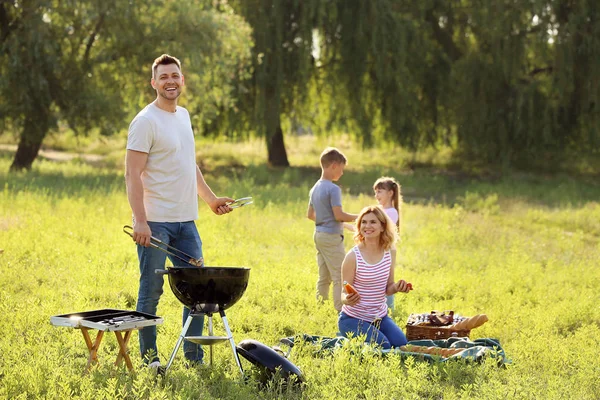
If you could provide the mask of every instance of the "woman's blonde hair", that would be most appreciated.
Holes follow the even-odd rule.
[[[362,209],[355,221],[356,230],[354,236],[354,242],[357,244],[364,242],[365,239],[360,232],[363,217],[372,212],[381,223],[384,231],[381,233],[379,245],[385,250],[389,250],[398,239],[397,227],[380,205],[373,205],[372,206],[368,206]]]

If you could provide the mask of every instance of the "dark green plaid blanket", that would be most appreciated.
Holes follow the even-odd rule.
[[[479,362],[486,357],[491,357],[496,359],[501,364],[509,363],[504,351],[501,346],[498,339],[487,338],[483,338],[472,340],[468,338],[451,338],[443,340],[416,340],[408,342],[409,345],[432,347],[449,348],[464,348],[466,350],[446,358],[427,354],[402,351],[398,348],[394,348],[386,350],[365,344],[365,349],[378,353],[384,356],[394,354],[404,357],[413,357],[418,360],[433,362],[444,362],[452,360],[457,360],[474,361]],[[350,339],[343,337],[328,337],[303,334],[292,337],[287,337],[280,340],[281,343],[291,348],[297,343],[303,342],[315,346],[315,353],[324,355],[331,352],[347,343]]]

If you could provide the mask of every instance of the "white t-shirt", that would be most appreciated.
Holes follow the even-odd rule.
[[[148,157],[146,167],[142,175],[142,180],[144,188],[144,202],[147,220],[154,222],[184,222],[196,220],[198,216],[198,201],[196,173],[195,145],[192,127],[188,111],[184,108],[178,106],[175,113],[168,112],[151,103],[138,113],[131,123],[128,131],[127,149],[147,153]]]
[[[384,210],[386,213],[391,219],[394,224],[397,224],[399,217],[398,212],[395,208],[391,207],[392,208],[385,208]]]

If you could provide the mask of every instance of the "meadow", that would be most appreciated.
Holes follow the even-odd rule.
[[[302,399],[472,399],[597,399],[600,392],[600,295],[600,201],[600,186],[593,175],[510,173],[499,174],[458,172],[437,164],[444,154],[422,154],[417,158],[399,149],[362,151],[347,142],[335,141],[351,161],[339,183],[344,192],[344,209],[352,213],[373,202],[371,184],[381,175],[395,176],[401,183],[404,196],[402,239],[395,274],[412,282],[416,289],[407,295],[397,295],[394,318],[402,327],[410,313],[452,309],[463,315],[488,314],[489,322],[471,332],[471,338],[498,338],[511,363],[500,368],[492,359],[477,363],[429,363],[396,357],[363,356],[359,360],[348,346],[328,355],[316,354],[310,346],[295,346],[289,358],[305,373],[306,384],[300,389],[274,382],[263,388],[253,380],[242,382],[227,345],[214,345],[214,365],[187,369],[180,352],[166,378],[157,378],[141,364],[135,332],[129,346],[135,372],[113,366],[118,347],[114,336],[107,334],[98,353],[99,364],[84,375],[88,353],[79,330],[50,325],[52,315],[104,308],[136,309],[138,267],[134,244],[121,228],[132,220],[123,182],[123,150],[108,152],[103,162],[37,160],[31,172],[8,174],[11,152],[0,152],[0,370],[0,399],[272,399],[279,398]],[[198,141],[198,159],[214,192],[232,197],[254,196],[255,203],[224,216],[214,216],[202,202],[198,222],[207,266],[250,266],[250,282],[244,297],[226,313],[236,341],[253,338],[272,347],[282,338],[304,333],[335,337],[338,319],[330,301],[320,306],[314,297],[317,272],[311,222],[305,218],[308,190],[319,177],[318,155],[327,142],[304,137],[287,139],[292,169],[271,169],[264,164],[264,143],[238,144]],[[166,284],[157,315],[165,318],[157,339],[161,357],[165,363],[181,330],[181,306]],[[351,248],[352,238],[346,234],[346,248]],[[245,370],[252,371],[251,364],[242,359]],[[223,328],[215,318],[215,331]]]

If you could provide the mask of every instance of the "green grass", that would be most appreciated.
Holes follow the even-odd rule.
[[[215,345],[215,365],[199,370],[187,370],[179,353],[167,379],[156,379],[141,366],[135,333],[130,348],[136,370],[133,375],[112,365],[118,348],[114,336],[107,335],[100,349],[98,367],[83,376],[87,353],[80,331],[50,325],[51,315],[106,307],[134,309],[137,293],[138,268],[134,245],[121,229],[131,218],[123,184],[122,149],[112,153],[102,163],[92,166],[81,160],[67,162],[37,161],[29,173],[7,174],[11,159],[9,152],[0,153],[0,282],[0,314],[3,318],[0,339],[0,398],[22,399],[45,398],[207,399],[240,398],[249,399],[304,398],[309,399],[454,398],[595,399],[600,391],[598,353],[600,346],[599,270],[600,248],[600,187],[587,176],[513,174],[494,177],[454,172],[435,165],[433,154],[416,157],[429,168],[411,168],[415,157],[409,153],[357,149],[346,143],[334,143],[345,151],[350,161],[342,180],[345,210],[354,212],[373,202],[371,187],[377,177],[390,174],[400,180],[405,198],[402,239],[396,275],[410,280],[416,289],[408,295],[397,295],[395,319],[402,327],[409,313],[452,309],[464,315],[486,313],[491,321],[472,332],[471,338],[498,337],[512,363],[500,369],[493,362],[437,364],[370,356],[357,360],[348,347],[324,357],[315,356],[309,347],[297,346],[290,359],[304,371],[308,382],[302,392],[276,384],[262,389],[253,381],[242,383],[227,345]],[[327,143],[304,137],[287,141],[292,169],[271,169],[264,165],[264,145],[259,142],[236,144],[200,141],[196,149],[207,179],[217,193],[234,197],[253,195],[256,204],[217,218],[202,203],[198,222],[207,265],[244,265],[252,268],[249,286],[242,300],[227,312],[235,341],[251,338],[273,346],[283,337],[303,333],[332,336],[337,332],[336,317],[331,301],[320,307],[314,298],[317,272],[311,222],[305,218],[308,190],[319,176],[318,155]],[[158,312],[165,322],[159,328],[158,347],[165,362],[181,330],[181,307],[166,285]],[[222,327],[215,318],[217,333]]]

